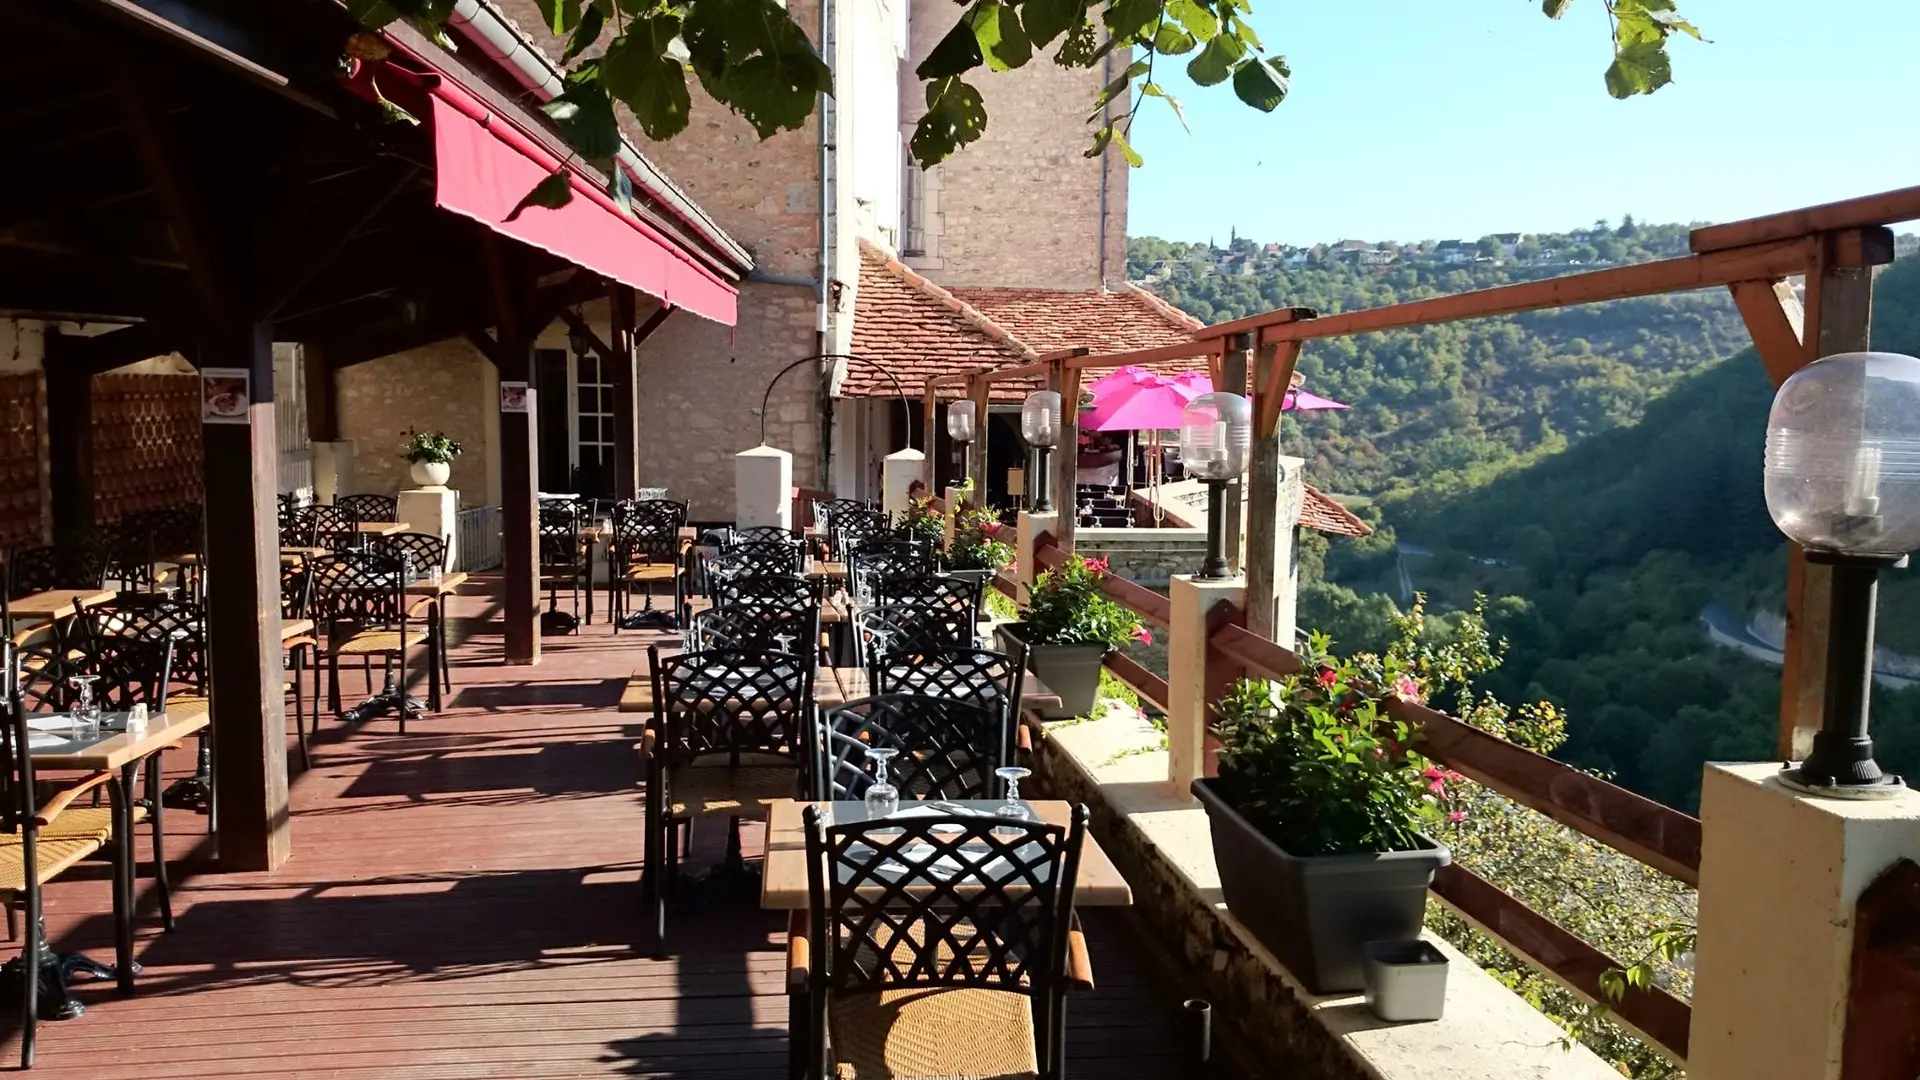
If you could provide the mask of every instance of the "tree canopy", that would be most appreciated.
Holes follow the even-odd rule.
[[[974,72],[1017,70],[1052,48],[1052,62],[1065,68],[1106,69],[1113,76],[1091,101],[1089,158],[1113,145],[1135,167],[1143,160],[1127,140],[1132,116],[1148,96],[1163,100],[1178,113],[1180,105],[1154,77],[1159,60],[1184,57],[1188,76],[1203,88],[1227,83],[1246,105],[1271,113],[1287,96],[1291,74],[1285,56],[1268,50],[1250,24],[1249,0],[971,0],[914,74],[925,87],[926,107],[910,140],[910,153],[922,165],[936,164],[982,135],[989,120],[983,98],[969,78]],[[610,159],[619,144],[615,102],[630,110],[649,139],[668,140],[687,129],[693,108],[688,69],[711,98],[748,121],[762,138],[803,126],[823,94],[833,94],[832,71],[781,0],[538,0],[548,31],[565,39],[566,91],[547,107],[576,151],[587,160]],[[1676,11],[1676,0],[1597,0],[1609,18],[1613,49],[1603,80],[1609,93],[1620,98],[1653,92],[1672,80],[1666,45],[1673,34],[1702,35]],[[350,13],[371,29],[403,18],[443,42],[454,0],[345,0]],[[542,205],[560,205],[571,196],[568,184],[543,185],[531,198]],[[1572,0],[1543,0],[1544,14],[1559,20]]]

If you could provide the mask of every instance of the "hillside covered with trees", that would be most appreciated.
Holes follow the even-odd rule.
[[[1510,701],[1546,698],[1567,710],[1569,738],[1557,755],[1678,807],[1695,806],[1702,761],[1771,758],[1777,725],[1779,669],[1708,640],[1701,615],[1716,607],[1738,624],[1782,605],[1786,546],[1766,514],[1759,477],[1770,385],[1723,290],[1309,344],[1301,364],[1314,391],[1354,404],[1352,411],[1288,420],[1288,438],[1317,484],[1366,497],[1380,531],[1366,542],[1311,543],[1303,561],[1301,625],[1326,629],[1348,648],[1381,644],[1408,585],[1431,595],[1435,610],[1468,607],[1477,591],[1490,596],[1489,620],[1511,651],[1485,688]],[[1449,267],[1422,252],[1371,266],[1328,250],[1289,270],[1289,252],[1257,253],[1269,267],[1248,277],[1200,272],[1193,258],[1163,265],[1155,241],[1135,242],[1136,269],[1162,276],[1151,287],[1202,317],[1224,318],[1283,304],[1348,309],[1569,270],[1490,259]],[[1877,282],[1874,347],[1920,354],[1920,257],[1886,267]],[[1875,693],[1875,728],[1883,765],[1920,774],[1920,691],[1882,689]],[[1892,572],[1881,596],[1881,643],[1920,655],[1920,572]],[[1635,226],[1651,237],[1628,257],[1675,255],[1685,229]]]

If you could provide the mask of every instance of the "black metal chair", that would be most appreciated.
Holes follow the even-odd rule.
[[[673,625],[684,602],[686,545],[679,535],[687,523],[688,504],[664,499],[616,503],[612,511],[612,534],[608,549],[608,608],[616,633],[622,628],[637,628],[652,621]],[[671,610],[659,611],[654,608],[656,585],[671,583],[674,597]],[[625,608],[635,585],[644,588],[644,609],[629,618]]]
[[[891,526],[884,511],[863,507],[839,511],[833,517],[831,530],[833,555],[844,562],[865,544],[889,539]]]
[[[776,526],[751,526],[730,531],[725,547],[730,548],[739,544],[772,543],[797,544],[797,538],[792,530]]]
[[[788,951],[791,1071],[794,1076],[921,1077],[950,1076],[1064,1078],[1065,996],[1070,986],[1092,987],[1092,973],[1073,913],[1075,885],[1086,830],[1087,810],[1076,806],[1070,826],[965,815],[932,815],[828,825],[819,806],[804,810],[810,902],[805,923],[796,918]]]
[[[354,494],[336,497],[335,505],[353,515],[357,521],[398,522],[397,496],[377,494]]]
[[[918,583],[933,575],[933,567],[927,553],[914,545],[890,541],[883,544],[870,544],[857,548],[848,559],[847,568],[850,591],[864,604],[878,603],[878,587],[882,581],[896,582],[901,590],[922,591],[927,587]]]
[[[570,503],[543,502],[538,509],[538,545],[540,581],[549,591],[549,610],[557,610],[557,595],[563,587],[571,592],[573,614],[577,621],[580,615],[580,599],[583,586],[588,587],[588,560],[577,509]]]
[[[965,701],[1001,712],[1010,726],[1018,720],[1024,686],[1026,657],[1024,644],[1013,654],[962,646],[909,647],[896,649],[871,659],[868,665],[869,685],[876,694],[909,694]]]
[[[816,500],[812,501],[813,522],[825,538],[831,553],[837,552],[837,543],[836,524],[840,514],[847,512],[867,511],[872,509],[871,504],[860,500],[834,498],[825,500]]]
[[[810,776],[816,800],[860,800],[874,779],[870,748],[894,749],[887,775],[903,799],[930,800],[994,799],[1004,796],[1004,785],[994,770],[1012,763],[1012,726],[1003,710],[954,697],[934,697],[911,694],[882,694],[850,702],[824,715],[824,732]]]
[[[322,547],[335,552],[357,549],[362,546],[361,534],[358,529],[359,519],[348,508],[335,504],[317,504],[303,509],[312,518],[315,543],[311,546]]]
[[[818,606],[810,602],[796,604],[784,599],[768,598],[740,601],[725,607],[713,608],[696,616],[690,628],[692,647],[697,650],[722,648],[791,653],[795,655],[808,655],[809,643],[818,643],[820,615]]]
[[[101,589],[105,583],[111,558],[109,542],[98,528],[80,529],[60,545],[17,549],[10,553],[8,561],[8,596],[16,598],[44,591],[62,589]]]
[[[21,1008],[22,1068],[33,1066],[37,1047],[36,1023],[40,1018],[69,1019],[81,1015],[85,1009],[67,993],[68,977],[79,972],[118,980],[122,992],[130,992],[134,972],[133,951],[130,828],[115,828],[127,815],[129,792],[111,772],[99,772],[53,785],[41,783],[35,775],[30,748],[34,737],[16,678],[18,665],[11,641],[0,644],[0,682],[4,682],[4,701],[0,703],[0,894],[5,894],[10,920],[17,897],[26,914],[26,931],[18,963],[17,998]],[[44,930],[41,888],[82,860],[105,851],[112,856],[117,965],[111,969],[80,956],[51,954]],[[104,786],[114,795],[109,809],[74,806],[80,795]]]
[[[820,591],[814,582],[790,573],[762,574],[742,574],[717,580],[713,586],[712,599],[715,607],[723,607],[743,601],[777,599],[800,605],[818,604]]]
[[[813,678],[816,666],[811,657],[756,650],[707,650],[664,657],[657,644],[648,647],[654,704],[654,723],[641,737],[646,780],[644,901],[655,940],[655,955],[665,958],[667,898],[678,869],[673,840],[676,822],[715,817],[731,819],[725,867],[729,873],[744,873],[738,826],[743,816],[765,817],[767,804],[805,791],[802,775],[813,739]]]
[[[61,574],[59,554],[50,545],[15,549],[9,552],[7,563],[7,591],[9,598],[14,599],[60,587]]]
[[[396,712],[400,732],[405,733],[407,720],[417,717],[421,705],[408,695],[408,650],[425,645],[429,673],[435,669],[440,643],[431,621],[421,615],[431,598],[412,598],[406,592],[406,558],[374,551],[332,553],[312,560],[311,610],[316,624],[324,629],[330,707],[344,719],[367,719],[387,711]],[[339,664],[342,657],[361,657],[371,697],[348,714],[339,707]],[[371,660],[380,657],[385,673],[384,688],[372,695]],[[437,679],[428,678],[428,710],[438,712],[442,703]]]
[[[956,641],[970,641],[977,636],[980,617],[976,597],[978,592],[974,582],[958,577],[943,575],[888,575],[883,573],[868,579],[868,590],[874,602],[881,607],[899,606],[925,609],[950,622],[954,628]]]
[[[444,574],[450,571],[451,537],[418,532],[405,532],[379,538],[375,547],[391,555],[405,554],[410,572],[416,582],[433,580],[434,572]],[[427,610],[440,643],[438,671],[433,674],[441,680],[443,694],[452,691],[444,595],[436,594]]]
[[[312,507],[285,502],[281,504],[278,513],[280,544],[282,548],[319,548],[317,532],[318,521]]]
[[[303,771],[312,768],[308,739],[303,678],[310,659],[314,676],[314,726],[316,731],[321,692],[318,629],[282,639],[282,647],[286,662],[290,668],[288,684],[294,694],[297,737]],[[295,563],[283,563],[281,574],[281,617],[285,622],[310,619],[312,568],[303,561]]]

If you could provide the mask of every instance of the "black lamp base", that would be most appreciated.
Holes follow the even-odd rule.
[[[1826,798],[1868,800],[1896,797],[1906,789],[1901,778],[1883,772],[1876,762],[1869,726],[1869,701],[1874,678],[1873,659],[1878,575],[1882,570],[1906,566],[1904,555],[1871,555],[1807,549],[1807,562],[1831,567],[1828,632],[1822,727],[1815,735],[1805,762],[1784,767],[1780,775],[1782,784],[1794,790]]]
[[[1906,792],[1907,786],[1900,776],[1882,773],[1877,779],[1866,782],[1835,782],[1829,777],[1810,777],[1803,766],[1785,766],[1778,775],[1779,782],[1785,787],[1798,792],[1819,797],[1844,800],[1869,801],[1898,798]]]

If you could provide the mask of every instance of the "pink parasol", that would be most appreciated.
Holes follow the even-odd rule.
[[[1290,390],[1283,402],[1283,411],[1308,411],[1349,409],[1348,405],[1301,390]]]
[[[1165,430],[1179,428],[1185,405],[1211,389],[1207,376],[1199,372],[1170,376],[1161,375],[1135,367],[1124,367],[1090,385],[1089,390],[1093,400],[1092,408],[1081,415],[1080,426],[1083,430],[1114,431]]]

